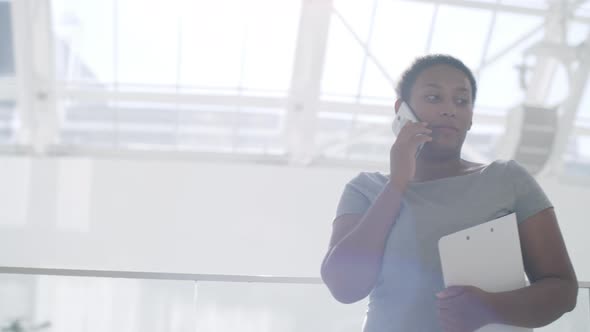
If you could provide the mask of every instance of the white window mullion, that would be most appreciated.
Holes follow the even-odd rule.
[[[31,144],[37,153],[43,153],[47,145],[54,142],[58,134],[56,102],[54,90],[55,82],[55,72],[50,5],[48,1],[21,0],[12,2],[12,9],[15,61],[18,110],[21,126],[17,139],[18,144]]]
[[[317,153],[315,149],[315,136],[322,74],[332,12],[332,0],[323,0],[319,1],[303,0],[295,57],[293,75],[291,83],[290,94],[288,100],[285,137],[287,142],[287,148],[290,155],[290,161],[297,164],[308,164],[314,159]]]

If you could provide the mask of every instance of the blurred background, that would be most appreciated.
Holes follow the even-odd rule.
[[[587,201],[590,187],[590,0],[0,0],[0,266],[113,272],[82,277],[68,273],[0,273],[0,331],[108,332],[187,331],[244,332],[361,331],[365,301],[348,306],[336,302],[319,280],[319,265],[325,252],[338,199],[345,184],[360,171],[389,171],[389,150],[395,138],[390,128],[397,78],[416,56],[442,52],[461,58],[475,73],[479,86],[472,127],[463,150],[464,158],[485,163],[497,159],[516,159],[535,175],[553,202],[580,282],[590,281]],[[589,287],[582,284],[577,309],[542,331],[590,331]],[[132,277],[116,274],[122,271],[157,273]],[[258,276],[286,277],[279,282]]]

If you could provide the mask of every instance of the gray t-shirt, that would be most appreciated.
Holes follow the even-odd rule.
[[[387,240],[380,276],[370,295],[364,328],[364,332],[433,332],[441,330],[436,315],[436,293],[444,288],[437,241],[443,236],[515,212],[519,224],[538,212],[552,206],[546,195],[531,175],[515,161],[495,161],[478,172],[423,182],[411,183],[404,195],[400,212]],[[386,184],[388,176],[378,173],[362,172],[346,185],[338,206],[336,215],[351,214],[362,214],[369,208]]]

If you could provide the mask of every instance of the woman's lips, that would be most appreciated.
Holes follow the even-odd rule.
[[[436,131],[447,133],[456,133],[459,131],[456,127],[448,126],[435,126],[431,128],[433,129],[431,130]]]

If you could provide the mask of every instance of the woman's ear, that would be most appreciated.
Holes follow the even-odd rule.
[[[395,103],[394,105],[395,111],[396,115],[402,103],[403,102],[401,98],[398,98]]]

